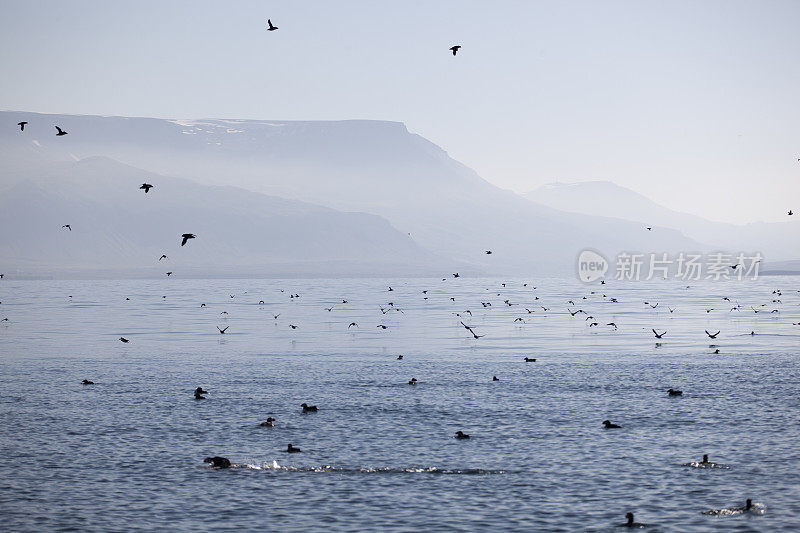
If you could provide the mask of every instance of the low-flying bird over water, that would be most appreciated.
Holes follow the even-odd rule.
[[[713,334],[711,333],[707,330],[705,330],[705,332],[708,336],[709,338],[714,339],[715,339],[720,332],[720,331],[717,332]]]
[[[172,271],[168,271],[167,273],[166,271],[166,274],[168,277],[172,275],[173,272]]]
[[[61,228],[66,228],[71,231],[71,226],[70,224],[66,224],[61,226],[63,227]]]
[[[138,188],[144,190],[145,193],[148,193],[150,189],[154,187],[152,184],[144,183]]]
[[[182,233],[182,239],[181,246],[185,245],[189,239],[193,239],[197,237],[196,236],[195,234],[188,233],[184,233],[183,235]]]
[[[655,337],[660,339],[661,338],[668,332],[666,331],[662,333],[661,334],[657,333],[655,329],[652,329],[653,333],[654,333]]]
[[[130,342],[129,339],[123,338],[125,337],[120,337],[119,340],[124,343],[128,343]]]
[[[24,131],[25,125],[29,124],[28,123],[27,121],[22,121],[17,124],[19,127],[20,125],[20,131]]]
[[[69,133],[67,132],[62,130],[59,126],[55,126],[58,132],[56,135],[57,136],[61,136],[66,135]]]
[[[225,334],[227,329],[230,327],[228,326],[227,325],[224,329],[220,329],[218,325],[217,328],[218,329],[220,334]]]
[[[478,339],[484,336],[486,335],[477,335],[474,331],[470,326],[468,326],[462,322],[459,323],[472,334],[475,339]]]
[[[168,258],[167,255],[163,254],[162,254],[158,260],[161,261],[162,259],[166,259]]]
[[[359,327],[357,323],[355,322],[351,322],[348,326],[348,330],[351,327],[356,326],[354,327]]]
[[[268,31],[273,31],[278,30],[278,27],[273,25],[273,24],[271,21],[271,19],[268,19]]]
[[[455,45],[449,48],[450,51],[451,49],[453,56],[456,56],[458,51],[461,47],[461,45]]]

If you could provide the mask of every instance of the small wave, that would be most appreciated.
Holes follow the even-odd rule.
[[[749,510],[744,507],[739,507],[719,509],[704,511],[700,514],[714,516],[731,516],[747,514],[762,515],[766,513],[766,505],[755,502]]]
[[[473,468],[457,469],[446,469],[435,467],[408,467],[404,468],[388,467],[372,467],[350,468],[336,467],[331,465],[311,466],[281,466],[275,460],[259,464],[254,463],[232,464],[231,468],[242,468],[260,470],[295,472],[322,473],[365,474],[430,474],[453,475],[485,475],[504,474],[508,471]]]
[[[704,463],[702,462],[689,462],[691,463],[686,463],[681,466],[688,467],[696,468],[715,469],[730,469],[730,466],[725,464],[709,462]]]

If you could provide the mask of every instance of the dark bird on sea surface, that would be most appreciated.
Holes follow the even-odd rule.
[[[219,328],[219,326],[217,326],[217,330],[218,329],[220,334],[225,334],[226,330],[230,327],[228,326],[227,326],[223,329]]]
[[[210,463],[212,466],[212,468],[218,468],[222,469],[231,467],[231,461],[224,457],[214,456],[216,457],[207,457],[203,459],[203,463]]]
[[[460,274],[459,273],[455,273],[454,272],[453,277],[456,278],[460,277]]]
[[[354,327],[359,327],[357,323],[355,322],[351,322],[348,326],[348,330],[351,327],[356,326]]]
[[[682,391],[670,388],[670,389],[667,390],[668,394],[668,396],[681,396],[683,395]]]
[[[273,25],[273,24],[271,21],[271,19],[268,19],[268,31],[274,31],[278,29],[278,27]]]
[[[397,360],[403,360],[404,355],[403,357],[403,355],[398,355],[396,359]]]
[[[417,379],[412,377],[408,382],[409,385],[416,385],[418,380]]]
[[[268,417],[267,420],[259,424],[260,426],[265,427],[274,427],[274,423],[276,419],[272,417]]]
[[[706,330],[705,331],[709,338],[714,339],[715,339],[720,332],[721,331],[715,332],[717,333],[712,334]]]
[[[70,230],[71,232],[71,226],[70,224],[66,224],[62,226],[62,228],[66,228]]]
[[[714,350],[715,351],[711,353],[715,354],[719,354],[720,352],[720,351],[718,348]]]
[[[152,184],[144,183],[138,188],[144,190],[145,194],[149,192],[150,189],[154,187]]]
[[[166,273],[166,274],[168,277],[172,275],[173,272],[171,271],[167,272]]]
[[[185,245],[189,239],[193,239],[197,237],[196,236],[195,234],[188,233],[184,233],[183,235],[182,233],[182,239],[181,246]]]
[[[499,381],[499,377],[498,379],[497,376],[493,376],[492,381]]]
[[[342,300],[342,304],[344,304],[348,303],[348,301],[344,299]]]
[[[470,435],[466,434],[459,430],[455,432],[455,438],[463,440],[464,439],[470,439]]]
[[[612,423],[608,420],[606,420],[602,422],[602,423],[605,429],[608,429],[621,428],[621,426]]]
[[[536,362],[536,358],[534,358],[524,357],[524,361],[527,362]]]
[[[67,132],[62,130],[59,126],[55,126],[58,132],[56,135],[59,136],[67,135],[69,133]]]
[[[474,331],[470,326],[468,326],[462,322],[459,323],[472,334],[475,339],[481,338],[482,337],[486,335],[477,335]]]
[[[657,333],[655,329],[652,329],[653,333],[654,333],[655,337],[660,339],[661,338],[668,332],[666,331],[662,333],[661,334]]]
[[[453,56],[457,56],[456,55],[458,51],[461,47],[460,45],[456,45],[449,48],[452,52]]]
[[[206,391],[201,387],[197,387],[194,392],[195,396],[201,395],[204,394],[208,394],[208,391]]]
[[[301,453],[302,451],[301,449],[294,447],[291,443],[289,444],[288,444],[286,452],[289,453]]]
[[[162,254],[159,259],[160,262],[162,259],[166,259],[168,258],[167,255],[163,254]]]
[[[129,339],[123,338],[125,337],[120,337],[119,340],[124,343],[128,343],[130,342]]]
[[[289,324],[289,327],[293,329],[293,330],[298,328],[298,326],[297,325]]]
[[[20,131],[24,131],[25,125],[29,124],[28,123],[27,121],[22,121],[17,124],[19,127],[20,125]]]
[[[644,528],[648,526],[642,523],[634,522],[634,517],[633,513],[629,512],[625,514],[626,518],[626,522],[620,525],[620,527],[637,528]]]
[[[83,385],[90,385],[94,384],[94,382],[86,379],[85,378],[82,382]]]
[[[317,406],[310,406],[305,403],[301,404],[301,405],[303,412],[317,412],[318,410]]]

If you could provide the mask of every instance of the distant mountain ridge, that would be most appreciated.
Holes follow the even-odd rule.
[[[588,181],[575,183],[551,183],[524,194],[526,198],[559,210],[599,216],[611,216],[647,225],[673,228],[708,247],[748,252],[759,251],[772,261],[792,260],[800,257],[800,220],[788,219],[784,222],[765,223],[761,222],[738,225],[710,221],[698,216],[679,212],[667,208],[632,190],[607,181]]]
[[[12,128],[0,129],[0,157],[7,164],[0,172],[0,196],[6,196],[15,183],[27,178],[47,176],[89,179],[73,172],[71,164],[99,156],[141,169],[138,175],[172,176],[207,186],[231,186],[272,196],[323,206],[337,212],[370,214],[388,220],[387,226],[409,240],[413,248],[387,236],[397,247],[387,260],[398,271],[419,272],[419,260],[441,266],[445,273],[455,269],[500,275],[573,275],[578,253],[588,247],[612,257],[622,251],[655,252],[712,251],[713,244],[693,239],[664,224],[646,232],[642,223],[623,219],[616,213],[571,213],[493,186],[469,168],[449,157],[444,150],[396,122],[366,121],[169,120],[141,118],[33,114],[21,112],[0,112],[2,123],[30,122],[24,133]],[[316,234],[307,236],[309,246],[287,255],[287,265],[315,260],[323,248],[309,245],[319,241],[321,223],[315,219]],[[238,256],[240,269],[248,265],[253,252],[241,240],[222,257],[215,255],[212,262]],[[345,246],[355,264],[368,259],[355,252],[352,243]],[[56,138],[54,124],[63,127],[70,134]],[[258,220],[248,220],[251,227],[266,223],[262,215]],[[345,260],[327,252],[324,261]],[[172,210],[188,208],[183,198]],[[228,215],[241,209],[231,204]],[[377,237],[354,232],[364,239]],[[224,228],[220,228],[219,241],[223,242]]]

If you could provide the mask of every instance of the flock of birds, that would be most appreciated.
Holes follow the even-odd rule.
[[[573,319],[582,314],[586,315],[584,320],[589,328],[602,326],[612,327],[614,332],[620,328],[614,321],[602,321],[580,308],[575,309],[576,305],[573,299],[566,302],[572,306],[565,309]],[[751,499],[747,499],[744,506],[704,511],[703,514],[714,515],[724,515],[739,514],[759,509],[758,505],[754,506]],[[486,333],[478,334],[474,326],[469,325],[463,321],[466,315],[472,316],[472,311],[468,309],[452,313],[459,319],[459,323],[475,341],[486,336]],[[551,307],[533,304],[531,307],[519,306],[526,311],[526,315],[514,318],[514,323],[525,323],[525,317],[535,313],[539,315],[550,312]],[[202,462],[209,464],[213,468],[223,469],[237,466],[227,458],[219,456],[205,457]],[[708,455],[704,455],[702,460],[684,465],[699,468],[727,468],[727,466],[708,461]],[[626,522],[619,525],[631,528],[642,528],[648,525],[634,521],[634,514],[629,511],[626,515]],[[396,307],[394,301],[388,301],[385,307],[380,305],[380,312],[384,315],[390,312],[404,312],[400,307]],[[204,400],[209,393],[201,387],[197,387],[194,392],[194,400]],[[179,246],[184,247],[188,241],[198,237],[192,233],[182,233]],[[319,411],[316,406],[304,403],[299,406],[305,414]],[[607,430],[618,429],[623,427],[608,420],[604,420],[601,425]],[[270,417],[259,425],[266,427],[275,427],[276,418]],[[455,433],[454,438],[460,440],[471,439],[469,435],[460,430]],[[139,189],[148,194],[155,186],[149,183],[142,183]],[[668,396],[672,397],[684,395],[682,391],[670,388],[666,391]],[[301,453],[302,450],[289,443],[285,451],[287,453]],[[775,290],[773,294],[772,304],[780,304],[781,291]],[[668,331],[659,332],[654,327],[651,330],[656,339],[662,339]],[[55,125],[57,137],[62,137],[68,134],[61,126]],[[618,303],[617,298],[602,294],[602,300],[611,303]],[[705,334],[712,340],[717,338],[721,331],[711,332],[705,329]],[[760,309],[751,306],[752,311],[756,313],[762,312],[769,303],[760,304]],[[267,31],[275,31],[279,29],[269,18]],[[453,56],[457,55],[462,46],[456,45],[449,48]],[[480,301],[482,309],[488,309],[492,307],[492,301]],[[17,124],[21,132],[25,132],[28,121],[21,121]],[[505,298],[502,304],[510,308],[519,305]],[[590,295],[582,296],[583,301],[602,293],[597,291],[591,291]],[[737,312],[742,311],[742,306],[737,303],[729,312]],[[225,334],[230,326],[217,327],[219,334]],[[348,331],[352,327],[359,328],[359,324],[354,321],[350,321],[347,326]],[[643,303],[654,309],[660,304],[646,301]],[[377,329],[386,330],[390,326],[381,323],[376,325]],[[407,383],[414,387],[418,382],[417,378],[413,377]],[[524,357],[525,363],[536,362],[536,358]],[[93,385],[94,381],[83,379],[82,385]],[[158,262],[169,259],[165,253],[158,258]],[[61,229],[73,230],[71,224],[64,224]],[[130,343],[129,339],[120,336],[119,340],[123,343]],[[422,298],[428,300],[428,291],[424,289]],[[287,324],[291,329],[295,330],[300,327],[295,324]],[[296,299],[301,296],[293,292],[289,299]],[[713,353],[719,353],[719,349],[714,344],[709,347],[715,349]],[[452,278],[458,278],[462,276],[458,273],[453,273]],[[492,250],[484,250],[485,255],[493,254]],[[498,376],[492,376],[492,381],[499,381]],[[334,307],[325,307],[326,311],[331,312]],[[778,313],[779,309],[771,309],[770,313]],[[348,304],[348,299],[342,299],[342,304]],[[276,314],[273,318],[277,321],[281,314]],[[652,231],[653,227],[647,226],[646,231]],[[174,273],[167,270],[166,275],[170,276]],[[402,360],[404,355],[398,355],[397,359]],[[390,286],[387,291],[391,292],[395,290]],[[670,307],[669,312],[674,313],[675,309]],[[707,314],[715,309],[706,309]],[[793,215],[791,208],[787,215]],[[455,301],[455,297],[450,297],[450,301]],[[751,331],[750,335],[755,335],[755,331]],[[10,321],[6,316],[3,321]],[[0,279],[5,276],[0,273]],[[538,296],[533,301],[540,300]],[[724,300],[731,301],[726,296]],[[265,304],[262,299],[259,304]],[[449,278],[442,278],[443,282]],[[204,302],[200,307],[205,307]],[[800,325],[800,322],[792,325]]]
[[[589,328],[602,322],[614,327],[609,333],[617,331],[626,324],[601,321],[593,315],[600,315],[601,304],[620,304],[620,297],[609,296],[614,288],[607,285],[602,291],[588,290],[586,294],[566,300],[566,305],[561,312],[555,308],[557,304],[545,296],[540,297],[535,294],[538,287],[523,283],[527,296],[537,302],[547,299],[548,305],[528,306],[512,301],[508,294],[497,292],[498,288],[485,288],[486,291],[492,290],[498,298],[493,302],[494,297],[476,299],[480,301],[484,313],[491,312],[493,306],[505,310],[509,319],[517,309],[524,310],[526,316],[533,314],[548,316],[560,316],[567,320],[577,319],[581,315],[586,315],[584,322]],[[391,313],[405,313],[399,299],[407,296],[402,289],[389,286],[385,288],[385,294],[393,296],[385,305],[379,305],[375,312],[380,312],[381,316]],[[478,327],[464,322],[464,317],[473,315],[470,309],[464,310],[452,310],[453,322],[469,334],[467,338],[477,342],[487,336],[486,332],[477,333]],[[722,516],[753,512],[760,514],[765,510],[762,504],[753,504],[749,498],[743,506],[703,511],[704,514]],[[212,456],[202,460],[211,467],[221,469],[239,466],[226,457]],[[760,308],[775,307],[774,311],[779,312],[778,308],[782,303],[783,292],[779,289],[774,289],[768,302],[758,304]],[[695,468],[730,468],[726,465],[709,461],[708,455],[704,455],[702,460],[683,465]],[[347,311],[348,298],[340,298],[340,303],[321,308],[329,314],[335,310]],[[644,308],[654,310],[666,307],[671,315],[677,312],[677,308],[660,305],[649,300],[643,302]],[[632,513],[627,513],[627,523],[619,525],[627,527],[644,527],[648,525],[635,521]],[[604,430],[619,430],[624,426],[605,419],[601,424]],[[196,387],[193,397],[197,400],[205,400],[209,392],[201,387]],[[303,413],[314,413],[319,411],[317,406],[303,403],[299,407]],[[359,324],[348,317],[340,321],[343,327],[347,324],[345,329],[359,328]],[[436,297],[449,300],[452,306],[456,306],[456,297],[443,294],[450,291],[436,292]],[[302,453],[302,449],[289,442],[283,452],[292,454]],[[277,418],[269,417],[258,425],[272,428],[276,427]],[[670,388],[665,391],[667,397],[680,397],[684,394],[681,390]],[[471,438],[469,434],[459,429],[452,437],[458,440],[466,440]],[[727,315],[741,311],[743,306],[737,303],[725,311]],[[425,288],[416,297],[426,300],[434,294]],[[717,339],[721,331],[714,332],[704,329],[704,335],[711,339]],[[302,296],[297,292],[290,292],[287,297],[291,301],[298,301]],[[458,272],[442,279],[443,282],[463,278]],[[217,326],[218,334],[225,334],[231,326],[227,324],[224,328]],[[667,331],[659,332],[653,329],[654,334],[658,340],[666,335]],[[408,386],[415,386],[420,382],[415,376],[408,381]],[[581,308],[577,309],[576,301],[585,302],[581,306],[591,310],[591,314]],[[538,359],[525,356],[524,363],[535,363]],[[698,312],[712,313],[716,310],[712,308],[704,308]],[[524,322],[524,317],[516,317],[512,323]],[[375,326],[383,330],[389,327],[385,323]],[[722,296],[720,302],[730,302],[731,298]],[[277,322],[282,313],[270,315]],[[287,325],[294,330],[300,328],[296,323]],[[258,301],[257,306],[265,306],[263,299]],[[713,343],[709,348],[716,348],[715,353],[719,353],[719,349]],[[277,289],[286,297],[286,289]],[[404,360],[404,355],[398,355],[396,360]],[[495,374],[491,381],[501,381]],[[237,294],[229,294],[231,300],[236,298]],[[614,305],[602,305],[608,310]],[[119,338],[123,342],[129,342],[128,338]],[[762,310],[751,307],[757,314]],[[86,379],[83,384],[94,384]],[[507,283],[501,283],[502,288],[506,288]],[[199,307],[206,307],[206,303],[201,303]],[[227,316],[227,311],[222,311],[222,315]],[[736,335],[747,334],[738,331]],[[748,335],[756,335],[753,330]]]

